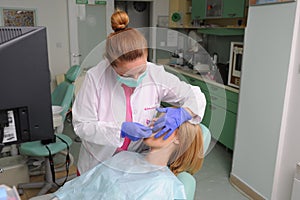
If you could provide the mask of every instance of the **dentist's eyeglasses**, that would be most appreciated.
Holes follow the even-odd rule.
[[[128,78],[137,78],[147,70],[147,64],[145,64],[138,66],[134,67],[131,69],[126,71],[120,67],[113,67],[114,69],[120,76]]]

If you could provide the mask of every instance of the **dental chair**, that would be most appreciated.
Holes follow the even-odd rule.
[[[75,88],[74,83],[81,71],[81,69],[79,65],[74,65],[66,72],[64,81],[58,84],[58,85],[54,90],[51,95],[52,105],[55,106],[60,106],[62,109],[60,113],[60,115],[56,115],[53,117],[55,132],[60,134],[63,130],[64,126],[64,122],[66,118],[68,112],[72,104],[74,97]]]
[[[177,175],[177,177],[183,184],[185,189],[187,200],[194,200],[194,197],[196,189],[196,180],[192,175],[187,172],[182,172]],[[209,130],[205,125],[201,124],[200,125],[202,129],[203,139],[203,145],[204,155],[205,155],[209,147],[209,145],[211,141],[211,134]]]
[[[54,143],[50,143],[44,146],[41,141],[37,141],[22,143],[19,148],[20,154],[28,156],[32,156],[36,157],[38,156],[44,158],[45,168],[44,180],[39,182],[22,183],[17,186],[19,194],[22,195],[25,189],[41,188],[37,196],[45,194],[52,189],[56,189],[64,183],[64,182],[76,177],[76,174],[69,176],[68,172],[69,170],[69,162],[70,164],[69,155],[66,158],[66,176],[55,180],[55,173],[53,156],[65,149],[69,150],[69,148],[72,143],[72,139],[66,135],[62,134],[56,134],[56,140]]]
[[[185,189],[187,200],[194,200],[195,191],[196,189],[196,181],[194,177],[190,174],[186,172],[182,172],[178,174],[177,177],[183,184]],[[203,139],[203,147],[204,155],[205,155],[209,147],[211,139],[211,134],[209,130],[205,125],[201,124],[200,125],[202,129]],[[40,197],[31,198],[30,200],[48,200],[52,199],[52,196],[50,195],[44,195]]]

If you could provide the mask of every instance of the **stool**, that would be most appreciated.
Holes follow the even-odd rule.
[[[45,170],[44,181],[40,182],[24,183],[18,184],[18,190],[20,194],[22,194],[24,189],[41,188],[40,192],[39,190],[38,196],[41,195],[46,194],[49,190],[53,188],[57,189],[58,188],[57,184],[61,184],[65,181],[66,177],[60,178],[55,181],[56,183],[53,182],[50,164],[49,153],[49,152],[45,145],[42,144],[41,141],[34,141],[32,142],[28,142],[21,144],[19,149],[20,153],[21,154],[29,156],[42,157],[44,157],[45,161]],[[56,134],[56,142],[54,143],[47,144],[48,147],[51,152],[51,155],[54,155],[67,148],[67,145],[62,141],[57,137],[59,137],[63,139],[68,145],[69,147],[72,143],[72,139],[66,135],[62,134]],[[68,181],[69,180],[75,177],[68,177]]]

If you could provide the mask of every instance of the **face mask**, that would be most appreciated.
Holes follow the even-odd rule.
[[[118,75],[117,76],[117,80],[122,83],[128,86],[129,87],[137,87],[142,81],[146,75],[147,73],[147,71],[143,72],[138,78],[139,79],[135,79],[130,77],[125,77]]]

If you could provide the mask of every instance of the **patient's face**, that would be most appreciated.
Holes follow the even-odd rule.
[[[154,135],[157,133],[153,133],[151,137],[147,138],[146,138],[142,141],[147,145],[153,149],[156,148],[161,148],[166,146],[172,142],[176,139],[177,139],[176,133],[177,131],[176,129],[173,134],[172,134],[165,140],[163,140],[163,138],[165,135],[165,134],[158,138],[154,138]]]

